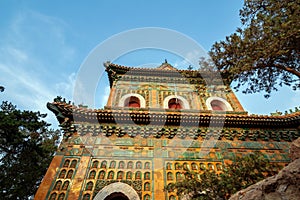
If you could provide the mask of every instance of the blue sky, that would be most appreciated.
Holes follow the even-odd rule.
[[[59,95],[71,100],[75,80],[81,65],[85,59],[96,46],[114,35],[131,29],[147,27],[160,27],[174,30],[186,35],[201,45],[205,50],[209,50],[214,42],[222,40],[240,25],[238,14],[243,2],[239,0],[189,0],[185,1],[167,0],[138,1],[130,0],[124,1],[120,0],[96,1],[70,1],[49,0],[41,1],[34,0],[28,1],[0,0],[0,84],[6,87],[5,91],[0,94],[0,101],[7,100],[12,102],[21,109],[38,110],[44,113],[49,113],[47,120],[57,127],[57,123],[52,113],[47,110],[46,103],[52,101],[54,97]],[[288,88],[281,88],[279,92],[274,92],[270,99],[264,99],[263,94],[245,95],[238,92],[237,95],[243,106],[249,113],[260,114],[268,114],[277,110],[284,111],[299,105],[300,94]],[[147,63],[162,63],[166,57],[169,63],[176,66],[179,61],[177,57],[166,52],[145,50],[141,52],[132,52],[113,61],[119,64],[131,66],[138,66]],[[97,101],[96,106],[101,107],[106,100],[108,91],[106,78],[103,76],[98,87],[96,97]]]

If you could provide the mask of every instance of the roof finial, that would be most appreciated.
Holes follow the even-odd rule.
[[[168,63],[167,60],[168,59],[165,59],[165,63]]]
[[[108,68],[111,63],[110,61],[107,61],[103,63],[104,67],[107,68]]]

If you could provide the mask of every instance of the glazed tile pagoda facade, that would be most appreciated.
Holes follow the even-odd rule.
[[[183,178],[182,170],[187,169],[201,172],[204,167],[221,173],[223,164],[238,156],[256,151],[260,151],[273,162],[284,165],[289,162],[288,149],[291,141],[299,137],[300,112],[282,115],[263,116],[249,115],[243,108],[230,88],[227,79],[215,80],[208,71],[178,70],[166,62],[156,68],[141,68],[127,67],[105,62],[106,70],[109,78],[111,91],[107,104],[104,109],[92,109],[67,103],[60,98],[56,98],[53,102],[46,105],[55,114],[63,130],[64,138],[36,194],[35,199],[59,200],[68,199],[89,200],[93,199],[102,200],[178,200],[176,193],[165,191],[164,187]]]

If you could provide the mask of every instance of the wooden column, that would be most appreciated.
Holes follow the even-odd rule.
[[[106,107],[107,106],[108,107],[112,107],[113,105],[112,104],[114,95],[115,95],[116,88],[114,87],[113,86],[110,90],[110,94],[108,99]]]

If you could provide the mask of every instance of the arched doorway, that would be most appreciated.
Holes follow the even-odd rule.
[[[105,200],[129,200],[129,198],[125,195],[124,194],[119,192],[116,192],[109,195],[109,196],[104,199]]]
[[[130,186],[127,184],[119,182],[115,183],[113,183],[106,186],[101,190],[98,193],[95,197],[94,200],[140,200],[140,198],[136,191]]]

